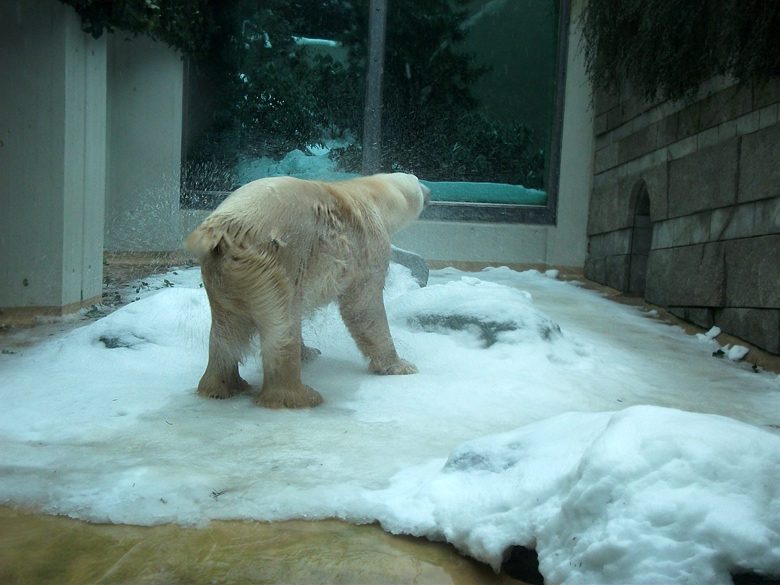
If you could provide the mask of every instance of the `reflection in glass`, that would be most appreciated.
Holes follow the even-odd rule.
[[[369,0],[330,0],[314,2],[244,1],[223,9],[219,16],[226,32],[222,48],[207,62],[189,63],[187,146],[185,200],[190,206],[213,206],[221,193],[255,178],[285,174],[309,178],[338,179],[364,173],[363,138],[366,123],[382,123],[377,165],[379,170],[411,172],[434,185],[438,200],[465,202],[540,205],[546,204],[555,81],[558,5],[556,0],[387,0],[381,111],[364,108],[366,95],[366,58],[369,48]]]

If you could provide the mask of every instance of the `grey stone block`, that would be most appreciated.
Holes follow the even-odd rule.
[[[690,226],[691,236],[690,240],[692,244],[700,244],[710,242],[711,220],[711,212],[707,211],[692,216],[688,216],[690,219]]]
[[[588,255],[592,257],[601,257],[605,256],[604,247],[605,234],[597,234],[588,237]]]
[[[635,132],[624,139],[618,142],[617,160],[619,164],[632,160],[656,150],[657,146],[657,124],[650,124]]]
[[[723,207],[734,204],[736,199],[737,169],[737,155],[738,139],[735,138],[713,147],[698,151],[688,156],[669,162],[669,217],[677,217],[701,211]]]
[[[754,225],[754,216],[755,208],[754,204],[744,204],[736,206],[735,212],[732,217],[731,221],[725,230],[724,239],[732,239],[749,237],[753,235]]]
[[[752,108],[752,94],[749,88],[738,85],[732,85],[706,98],[700,102],[700,115],[699,122],[701,130],[711,128],[750,112]]]
[[[715,324],[714,309],[707,307],[669,307],[669,312],[680,318],[695,324],[703,328],[709,329]]]
[[[670,307],[672,275],[673,266],[671,260],[671,256],[674,250],[668,249],[650,251],[648,258],[646,276],[645,299],[651,303],[664,307]]]
[[[623,124],[614,129],[610,134],[613,142],[618,142],[623,139],[626,138],[635,132],[634,122]]]
[[[711,213],[710,241],[721,241],[731,220],[732,216],[736,213],[736,206],[732,206],[714,210]]]
[[[617,169],[611,169],[611,170],[598,174],[593,174],[592,189],[603,188],[618,181],[618,176]]]
[[[656,142],[658,147],[666,146],[677,141],[677,136],[679,117],[679,113],[675,113],[661,119],[657,124],[657,133]]]
[[[654,104],[648,101],[642,97],[635,94],[633,94],[630,98],[623,103],[624,120],[630,120],[647,112],[653,108]]]
[[[668,145],[668,152],[669,160],[674,160],[693,154],[697,149],[698,144],[697,137],[693,135]]]
[[[614,93],[601,90],[597,90],[595,93],[594,104],[595,112],[598,114],[602,114],[610,110],[615,107],[620,105],[620,97],[619,93]]]
[[[630,262],[629,273],[628,292],[640,294],[644,293],[646,286],[648,255],[632,254],[629,261]]]
[[[631,229],[624,229],[622,230],[617,230],[603,234],[591,236],[590,241],[590,254],[597,257],[599,256],[622,255],[630,253],[631,247]]]
[[[755,204],[749,203],[716,210],[711,213],[710,236],[713,241],[720,240],[726,240],[750,237],[754,235],[755,223],[754,219],[755,213]]]
[[[741,146],[739,180],[739,201],[749,201],[780,196],[780,125],[776,125],[743,137]]]
[[[594,159],[594,173],[598,174],[618,165],[618,144],[610,144],[596,151]]]
[[[585,262],[584,271],[585,277],[600,284],[606,284],[606,259],[603,257],[588,257]]]
[[[756,86],[753,90],[753,98],[752,109],[757,110],[780,101],[780,78],[774,78],[760,85]]]
[[[674,306],[720,306],[724,297],[723,291],[724,275],[723,250],[721,245],[707,244],[657,250],[652,250],[648,258],[647,279],[645,297],[648,301],[665,307]]]
[[[595,117],[594,122],[594,135],[598,137],[601,136],[607,132],[607,118],[606,114],[600,114]]]
[[[604,245],[604,256],[619,255],[628,255],[631,251],[631,243],[632,229],[624,229],[622,230],[616,230],[605,234]]]
[[[631,254],[638,254],[647,255],[651,249],[653,228],[649,221],[646,224],[637,222],[632,230],[631,237]]]
[[[715,324],[724,331],[731,334],[774,354],[780,354],[780,310],[774,309],[742,308],[727,307],[715,311]]]
[[[682,109],[678,114],[677,133],[676,137],[678,141],[698,133],[700,129],[699,123],[700,111],[700,106],[698,102],[696,102]]]
[[[710,128],[701,132],[696,135],[697,143],[697,149],[709,148],[719,143],[719,127]]]
[[[636,176],[640,176],[644,173],[659,166],[664,165],[668,159],[668,149],[665,147],[650,152],[626,163],[620,168],[625,168],[627,177]]]
[[[759,111],[754,111],[744,115],[737,119],[737,135],[744,135],[752,133],[759,129]]]
[[[753,231],[756,236],[780,233],[780,197],[755,202],[754,227]]]
[[[759,110],[759,128],[762,129],[778,124],[778,104],[772,104]]]
[[[724,242],[726,249],[726,261],[728,265],[728,277],[726,281],[726,296],[724,306],[780,309],[780,234],[771,235]]]
[[[589,242],[590,249],[589,254],[594,257],[601,257],[613,255],[622,255],[630,253],[631,243],[631,229],[625,229],[591,236],[590,235]]]
[[[653,237],[651,247],[653,250],[669,248],[673,247],[674,220],[669,220],[655,223],[653,230]]]
[[[588,235],[593,235],[607,232],[612,229],[610,217],[612,216],[610,208],[617,199],[617,195],[618,183],[603,184],[605,185],[594,186],[591,192],[590,204],[588,211],[588,224],[587,231]]]
[[[630,226],[632,222],[632,218],[630,214],[630,188],[625,180],[620,181],[593,188],[589,210],[588,234],[604,233]]]
[[[674,219],[669,221],[671,225],[672,235],[672,245],[675,247],[706,243],[710,241],[711,225],[711,212],[707,211]]]
[[[671,306],[666,309],[673,315],[685,320],[689,321],[686,315],[686,307],[678,307]]]
[[[609,131],[613,130],[619,126],[623,123],[623,119],[622,106],[618,105],[606,112],[607,119],[607,123],[606,130]]]
[[[671,220],[670,221],[672,228],[672,246],[675,247],[688,246],[692,244],[692,216],[685,216]]]
[[[721,142],[725,141],[728,139],[736,137],[738,134],[737,130],[738,126],[738,123],[736,119],[721,123],[717,128],[718,130],[718,140]]]
[[[614,133],[604,133],[606,134],[596,135],[594,142],[594,149],[596,152],[614,143],[613,137]]]
[[[645,183],[650,201],[650,216],[653,221],[665,220],[668,216],[668,166],[665,162],[643,172],[641,176]]]
[[[605,284],[615,289],[625,292],[629,291],[630,256],[627,254],[616,256],[607,256],[605,260]]]
[[[694,294],[695,301],[692,305],[715,307],[723,305],[725,298],[725,285],[727,270],[725,255],[726,246],[718,241],[702,245]]]

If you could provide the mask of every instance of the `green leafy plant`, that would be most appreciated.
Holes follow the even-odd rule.
[[[208,49],[209,41],[214,29],[212,17],[211,4],[210,0],[59,0],[63,3],[70,6],[81,16],[84,30],[98,39],[105,31],[112,32],[119,30],[139,35],[145,35],[164,42],[188,55],[202,54]]]
[[[780,6],[776,0],[689,0],[683,3],[676,0],[589,0],[585,5],[582,20],[586,66],[590,78],[597,88],[616,92],[626,81],[648,99],[682,99],[694,97],[702,82],[717,75],[729,75],[744,83],[760,84],[780,75]]]

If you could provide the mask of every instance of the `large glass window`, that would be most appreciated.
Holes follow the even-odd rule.
[[[566,0],[321,0],[315,1],[243,0],[220,14],[226,38],[210,59],[188,64],[186,151],[183,203],[196,207],[212,207],[236,186],[261,177],[284,175],[329,180],[376,172],[410,171],[432,186],[435,204],[425,213],[428,217],[498,221],[554,221],[555,209],[560,107],[564,48],[559,30],[566,20]]]

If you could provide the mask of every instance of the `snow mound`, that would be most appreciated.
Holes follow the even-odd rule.
[[[204,346],[207,339],[210,323],[210,311],[204,290],[185,288],[166,288],[155,294],[129,304],[86,327],[75,331],[68,337],[65,343],[72,344],[89,339],[93,345],[101,345],[109,349],[123,348],[138,349],[144,343],[150,343],[157,346],[180,347]]]
[[[388,530],[444,539],[498,569],[512,545],[537,549],[542,573],[548,583],[730,583],[730,574],[749,570],[772,575],[780,569],[780,438],[729,418],[650,406],[635,406],[619,412],[562,414],[507,433],[475,439],[455,449],[443,465],[398,473],[389,489],[375,495],[376,501],[385,501],[388,509],[382,523]]]
[[[355,178],[357,174],[338,171],[336,162],[329,157],[331,148],[344,145],[339,141],[328,141],[325,147],[308,146],[307,152],[297,149],[290,151],[281,160],[276,161],[268,157],[252,159],[244,159],[239,162],[236,169],[238,184],[244,184],[261,178],[281,176],[291,176],[303,179],[337,181]]]
[[[562,338],[560,326],[535,308],[528,293],[506,286],[470,277],[464,277],[459,280],[440,285],[432,285],[409,293],[389,304],[388,312],[394,321],[426,332],[466,331],[479,340],[483,347],[488,348],[497,343],[519,344],[523,343],[552,342]]]

